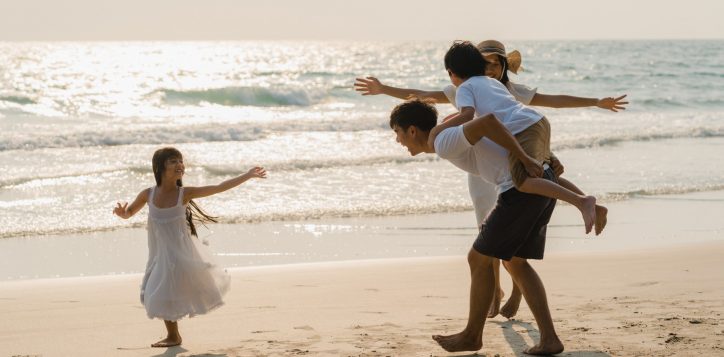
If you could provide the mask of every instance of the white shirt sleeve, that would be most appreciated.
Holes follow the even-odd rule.
[[[451,160],[464,156],[472,149],[472,145],[468,141],[464,134],[462,125],[445,129],[439,133],[435,139],[434,143],[436,152],[442,159]]]
[[[457,108],[456,105],[456,93],[457,89],[454,85],[450,84],[443,89],[444,94],[452,105]]]
[[[471,86],[463,84],[457,89],[456,94],[456,106],[459,110],[465,107],[471,107],[475,108],[475,97]]]
[[[512,82],[508,82],[506,86],[511,94],[520,102],[525,105],[530,105],[533,98],[537,92],[537,88],[531,88],[521,84],[517,84]]]

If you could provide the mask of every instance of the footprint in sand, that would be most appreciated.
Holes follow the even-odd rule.
[[[655,285],[660,283],[657,281],[650,281],[648,282],[643,282],[639,283],[631,284],[631,286],[636,286],[640,287],[649,286]]]

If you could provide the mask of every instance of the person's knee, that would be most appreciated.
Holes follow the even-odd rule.
[[[471,268],[471,269],[492,266],[493,262],[494,262],[495,258],[481,254],[474,249],[470,249],[468,256],[468,262]]]
[[[526,259],[515,257],[514,257],[509,261],[504,261],[503,264],[507,271],[513,273],[520,270],[521,269],[527,267],[529,264]]]

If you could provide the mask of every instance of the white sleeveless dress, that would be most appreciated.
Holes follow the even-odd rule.
[[[191,235],[185,216],[186,206],[182,203],[183,195],[183,187],[179,188],[177,205],[169,208],[158,208],[153,203],[155,187],[151,187],[148,199],[149,212],[148,217],[148,239],[149,257],[141,288],[141,301],[145,308],[149,318],[158,318],[170,321],[175,321],[187,316],[191,317],[208,312],[224,304],[222,298],[228,290],[230,285],[230,276],[214,262],[212,255],[199,239]]]

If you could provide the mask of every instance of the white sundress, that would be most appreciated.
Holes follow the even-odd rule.
[[[208,250],[197,238],[192,236],[186,220],[186,207],[183,203],[183,187],[179,187],[178,200],[175,206],[168,208],[158,208],[153,203],[155,187],[151,187],[148,199],[148,239],[149,257],[141,288],[141,301],[145,308],[149,318],[158,318],[170,321],[175,321],[187,316],[191,317],[208,312],[224,304],[222,298],[230,288],[230,276],[214,262],[212,254]]]

